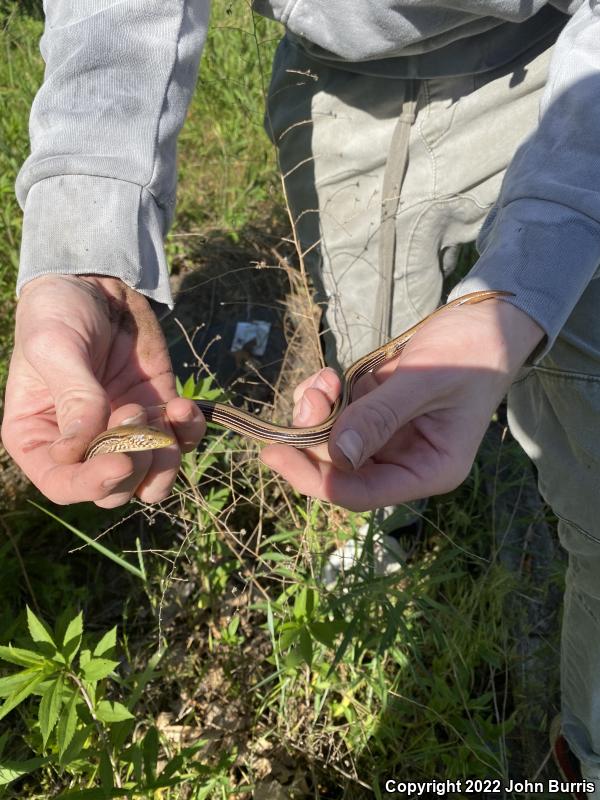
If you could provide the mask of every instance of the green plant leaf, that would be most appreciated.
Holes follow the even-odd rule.
[[[77,719],[77,712],[76,708],[78,697],[74,691],[68,703],[63,708],[58,722],[57,733],[57,740],[59,748],[59,758],[62,763],[62,759],[73,738],[75,731]]]
[[[52,634],[46,624],[42,621],[27,607],[26,611],[27,615],[27,622],[29,633],[34,642],[49,644],[55,651],[57,649]]]
[[[117,628],[115,626],[103,635],[93,651],[93,655],[96,657],[101,657],[111,650],[116,646],[117,634]]]
[[[69,744],[59,759],[59,764],[62,766],[68,765],[77,759],[93,729],[91,725],[89,725],[75,731]]]
[[[181,396],[188,398],[193,397],[196,387],[194,376],[190,375],[182,387],[180,392]]]
[[[183,749],[175,756],[169,760],[163,769],[158,780],[155,783],[155,787],[161,786],[178,772],[182,769],[187,759],[191,759],[202,749],[207,745],[208,740],[204,739],[200,739],[191,746]]]
[[[345,628],[346,623],[342,620],[334,620],[330,621],[314,621],[309,624],[309,629],[314,638],[321,643],[328,647],[333,647],[335,639]]]
[[[131,765],[133,769],[133,779],[137,784],[141,784],[143,780],[143,761],[141,743],[136,743],[131,745],[127,749],[121,756],[121,761],[125,761]]]
[[[276,562],[280,561],[290,561],[290,556],[289,556],[277,551],[270,550],[260,554],[262,560]]]
[[[294,603],[294,615],[297,619],[301,619],[304,617],[310,619],[317,604],[318,599],[315,590],[311,589],[307,586],[303,586],[299,593],[296,596]]]
[[[285,578],[295,581],[297,580],[297,574],[294,570],[284,566],[279,566],[272,569],[270,575],[275,574],[280,575]]]
[[[298,645],[289,651],[286,655],[284,659],[284,663],[287,668],[290,669],[296,670],[303,661],[304,659]]]
[[[20,648],[16,648],[11,645],[7,646],[0,646],[0,659],[17,665],[28,667],[38,667],[45,663],[46,659],[41,655],[33,651]]]
[[[301,626],[294,622],[290,622],[281,626],[281,631],[279,639],[279,647],[283,650],[288,648],[299,637]]]
[[[32,694],[37,685],[41,683],[47,676],[43,673],[40,673],[33,675],[29,682],[23,686],[20,690],[8,696],[6,700],[2,706],[0,706],[0,719],[2,719],[31,694]]]
[[[36,674],[38,674],[39,670],[29,669],[23,670],[0,679],[0,697],[6,697],[17,691],[23,686]]]
[[[156,782],[149,787],[156,791],[157,790],[167,788],[173,788],[179,785],[185,781],[189,783],[189,779],[185,776],[179,776],[175,778],[167,779],[163,778],[161,775]],[[207,787],[209,792],[214,790],[215,786],[213,785]],[[199,800],[203,795],[196,795]],[[208,795],[204,795],[205,798]]]
[[[147,732],[144,738],[142,747],[144,770],[147,782],[152,785],[156,779],[156,769],[159,751],[159,737],[156,729],[153,725]]]
[[[361,601],[358,605],[356,614],[347,625],[341,642],[336,650],[333,661],[327,673],[327,677],[331,676],[342,659],[353,638],[355,631],[359,624],[359,621],[363,619],[364,613],[364,603]]]
[[[299,637],[298,647],[301,654],[306,663],[310,666],[312,665],[313,651],[312,638],[307,628],[303,627],[300,632]]]
[[[141,697],[147,685],[155,676],[158,665],[165,652],[157,651],[152,655],[143,671],[136,676],[135,683],[135,687],[131,693],[127,702],[128,708],[132,710]]]
[[[86,680],[92,682],[100,680],[108,676],[119,664],[119,662],[101,658],[91,658],[82,668]]]
[[[114,778],[113,769],[107,753],[103,750],[100,755],[99,772],[100,782],[102,789],[114,789]]]
[[[75,655],[78,651],[80,646],[83,632],[83,617],[81,611],[77,616],[70,621],[65,632],[61,650],[66,660],[67,664],[71,664]]]
[[[303,587],[297,595],[295,599],[293,613],[295,618],[299,620],[305,616],[307,607],[307,587]]]
[[[43,742],[43,747],[45,748],[49,737],[57,722],[62,702],[62,695],[64,683],[62,675],[58,675],[56,679],[50,685],[43,694],[39,707],[38,716]]]
[[[90,649],[85,648],[80,651],[79,658],[79,663],[81,669],[89,662],[92,656]]]
[[[124,705],[118,702],[112,702],[105,700],[101,700],[97,705],[95,712],[98,719],[107,724],[133,719],[133,716]]]
[[[268,537],[262,541],[261,546],[265,546],[268,544],[285,541],[292,542],[298,541],[297,540],[298,533],[294,530],[285,530],[272,535]]]
[[[45,763],[47,759],[39,757],[23,761],[0,761],[0,786],[4,786],[38,768]]]

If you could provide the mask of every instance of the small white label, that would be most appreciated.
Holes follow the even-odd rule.
[[[253,355],[258,356],[264,355],[266,349],[271,326],[270,322],[258,320],[254,320],[250,322],[238,322],[236,325],[235,334],[231,348],[231,352],[239,351],[245,348],[250,342],[255,341],[250,350]]]

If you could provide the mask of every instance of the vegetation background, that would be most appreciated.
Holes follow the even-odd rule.
[[[557,614],[563,574],[551,536],[552,522],[533,489],[531,470],[510,439],[500,415],[467,482],[455,493],[431,500],[411,534],[399,540],[402,555],[394,570],[380,575],[383,529],[372,514],[353,514],[302,498],[259,466],[254,445],[213,429],[197,453],[187,455],[173,496],[156,508],[136,503],[109,513],[88,504],[58,509],[25,484],[4,454],[0,502],[0,798],[158,798],[383,798],[386,780],[545,778],[551,774],[545,736],[557,699]],[[165,327],[186,396],[222,397],[218,377],[226,375],[228,397],[256,408],[274,405],[279,419],[293,383],[319,361],[309,289],[295,262],[274,153],[262,130],[263,94],[280,28],[254,16],[243,0],[216,0],[198,87],[180,143],[179,212],[167,244],[174,288],[182,290],[175,315]],[[21,217],[14,195],[14,179],[28,152],[27,115],[44,70],[37,46],[44,26],[39,2],[0,0],[0,359],[0,385],[4,387],[11,348]],[[233,361],[219,336],[251,306],[270,319],[276,352],[266,360]],[[351,544],[357,554],[332,581],[322,573],[333,550]],[[477,783],[474,796],[483,797],[493,788]]]

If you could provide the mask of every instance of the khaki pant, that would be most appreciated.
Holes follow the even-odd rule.
[[[534,129],[550,55],[549,40],[507,67],[480,75],[410,81],[363,76],[320,65],[285,38],[276,53],[267,111],[267,128],[277,146],[289,201],[308,268],[325,309],[327,362],[340,369],[422,318],[439,304],[445,275],[454,268],[459,245],[473,241],[497,196],[506,166],[521,141]],[[563,725],[571,746],[585,764],[600,769],[600,286],[595,278],[588,287],[548,356],[513,386],[509,395],[510,428],[538,468],[540,490],[558,517],[560,539],[569,554],[562,646]]]

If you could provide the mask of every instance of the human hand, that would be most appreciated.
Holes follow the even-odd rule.
[[[135,495],[152,504],[168,496],[180,464],[180,452],[194,449],[206,429],[203,418],[193,401],[177,397],[174,377],[160,325],[146,298],[114,277],[49,275],[33,280],[24,286],[17,306],[15,344],[9,370],[1,437],[8,452],[42,493],[56,503],[63,504],[91,500],[104,509],[122,505]],[[130,424],[153,424],[175,435],[178,445],[154,451],[102,455],[81,463],[88,443],[99,433],[126,421]],[[151,406],[167,403],[164,411]]]
[[[476,305],[461,305],[433,317],[409,341],[400,355],[382,366],[376,373],[365,376],[357,385],[354,399],[335,423],[328,444],[302,451],[283,445],[269,445],[262,450],[261,459],[302,493],[359,511],[405,502],[451,491],[466,478],[491,417],[523,363],[543,337],[543,330],[526,314],[504,300],[489,299]],[[317,425],[327,417],[340,391],[340,381],[334,370],[324,369],[304,381],[296,390],[294,424],[302,426]]]

